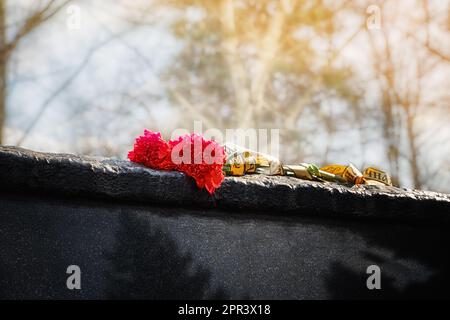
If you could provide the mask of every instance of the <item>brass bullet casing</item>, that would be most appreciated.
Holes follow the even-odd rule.
[[[362,174],[352,163],[347,166],[341,165],[332,165],[326,166],[321,168],[321,171],[324,171],[341,176],[346,182],[354,184],[379,185],[383,185],[392,186],[391,177],[385,172],[376,168],[370,167],[366,168]]]
[[[320,181],[326,181],[342,183],[347,182],[343,178],[338,175],[321,170],[314,164],[303,163],[298,165],[282,165],[285,175],[292,176],[302,179]]]
[[[367,167],[363,172],[364,183],[369,185],[371,184],[392,186],[392,182],[390,177],[387,173],[376,168],[371,167]]]
[[[241,176],[247,174],[255,173],[271,175],[282,175],[283,173],[280,161],[274,157],[263,153],[252,151],[234,144],[228,143],[224,145],[227,157],[223,170],[225,175],[234,176]]]
[[[363,175],[354,165],[350,163],[350,164],[346,166],[342,165],[328,165],[319,169],[322,171],[336,175],[340,177],[346,182],[352,184],[358,184],[362,183]]]
[[[282,166],[284,175],[293,176],[297,178],[308,180],[315,180],[315,177],[308,170],[307,166],[301,165],[284,165]]]

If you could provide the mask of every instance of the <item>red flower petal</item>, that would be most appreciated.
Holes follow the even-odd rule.
[[[154,169],[173,170],[181,171],[195,179],[196,183],[199,188],[206,188],[209,193],[213,194],[215,189],[219,187],[224,179],[222,168],[226,158],[224,148],[212,140],[206,140],[201,136],[197,134],[186,135],[174,140],[170,140],[168,143],[162,138],[160,132],[156,133],[148,130],[144,130],[144,135],[137,138],[135,142],[133,150],[128,153],[128,157],[131,161],[143,164]]]

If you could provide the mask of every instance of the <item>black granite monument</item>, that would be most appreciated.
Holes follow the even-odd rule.
[[[450,195],[391,187],[357,186],[350,188],[335,184],[312,182],[287,177],[247,176],[240,178],[228,177],[213,196],[196,188],[195,183],[182,173],[156,171],[128,161],[60,154],[46,154],[13,147],[0,147],[0,299],[307,299],[450,298]],[[68,266],[77,266],[80,271],[80,289],[68,287]],[[372,276],[370,265],[380,268],[379,289],[368,286],[368,278]]]

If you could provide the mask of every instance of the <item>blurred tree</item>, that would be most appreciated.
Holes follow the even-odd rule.
[[[383,12],[383,27],[379,30],[367,32],[373,70],[379,91],[383,135],[391,170],[397,182],[404,163],[408,168],[410,178],[404,177],[401,182],[409,179],[413,187],[419,189],[423,188],[440,189],[439,185],[448,179],[448,171],[444,169],[446,159],[450,154],[445,148],[445,132],[442,140],[437,137],[430,139],[430,132],[436,133],[448,126],[449,100],[437,91],[432,90],[435,76],[437,71],[450,70],[445,47],[440,47],[439,42],[449,44],[450,33],[438,25],[445,25],[447,16],[440,13],[443,3],[418,0],[410,3],[418,17],[414,19],[403,11],[395,10],[399,3],[392,1],[384,1],[381,7]],[[439,158],[435,158],[425,150],[435,149],[438,144],[443,144]],[[434,117],[433,125],[422,125],[430,116]],[[439,35],[440,42],[433,40],[433,35]],[[430,5],[434,13],[430,14]]]
[[[338,115],[345,123],[345,118],[353,114],[345,112],[344,106],[353,105],[359,96],[348,80],[352,78],[352,70],[347,66],[337,66],[333,64],[340,51],[331,45],[325,46],[316,39],[330,39],[337,33],[340,26],[334,14],[344,5],[345,1],[332,2],[309,0],[288,1],[268,0],[255,1],[231,0],[210,1],[202,0],[173,0],[161,2],[163,6],[169,6],[179,11],[172,25],[172,33],[182,41],[183,48],[163,77],[172,103],[181,107],[184,112],[184,125],[191,126],[194,120],[202,120],[204,128],[281,128],[282,141],[288,145],[284,158],[290,161],[301,161],[313,142],[309,140],[318,130],[327,131],[333,130],[340,124],[334,119]],[[331,111],[322,105],[326,98],[334,100],[341,108]],[[294,147],[296,152],[288,151]]]
[[[445,139],[449,137],[448,123],[450,97],[448,93],[449,57],[449,16],[450,1],[405,0],[401,1],[337,0],[217,0],[137,0],[132,2],[123,0],[115,2],[86,2],[85,12],[90,13],[107,39],[95,44],[65,81],[58,78],[55,88],[27,123],[17,144],[21,144],[28,135],[27,146],[33,146],[34,135],[29,134],[54,97],[63,90],[66,101],[62,104],[72,120],[70,152],[124,156],[130,145],[129,137],[137,135],[143,126],[167,132],[180,125],[190,130],[194,120],[203,120],[203,128],[280,128],[282,159],[289,162],[309,161],[317,163],[354,161],[357,166],[374,165],[387,170],[403,185],[448,191],[450,176],[448,168],[449,149]],[[117,70],[102,61],[102,68],[118,71],[109,90],[105,81],[88,82],[89,88],[95,87],[93,96],[86,95],[86,82],[69,85],[87,65],[85,77],[91,81],[99,71],[87,62],[96,49],[107,44],[112,39],[116,40],[107,55],[122,62]],[[8,60],[13,51],[6,50],[14,37],[24,22],[8,24],[11,14],[4,6],[16,7],[18,2],[0,1],[0,27],[2,89],[3,119]],[[381,28],[367,30],[368,7],[378,4],[382,9]],[[27,6],[31,16],[42,10],[45,17],[64,2],[42,1]],[[155,57],[143,39],[161,40],[160,57]],[[104,24],[95,16],[100,13],[106,17]],[[28,23],[33,26],[22,38],[38,27],[37,23]],[[126,51],[118,57],[118,46]],[[24,7],[17,10],[24,17]]]
[[[8,72],[8,65],[10,58],[19,45],[28,35],[55,16],[62,8],[68,4],[71,0],[60,1],[56,0],[43,1],[37,1],[33,4],[31,9],[21,21],[15,21],[11,23],[8,18],[8,11],[13,9],[10,6],[19,5],[18,1],[12,4],[5,0],[0,0],[0,146],[3,142],[3,134],[6,116],[6,111]]]

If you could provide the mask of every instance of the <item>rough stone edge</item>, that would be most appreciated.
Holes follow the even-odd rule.
[[[344,217],[393,218],[404,220],[429,220],[441,222],[450,222],[450,195],[427,191],[411,190],[392,187],[359,186],[349,187],[331,183],[320,183],[285,177],[251,175],[243,177],[227,177],[220,188],[211,196],[204,190],[198,190],[192,179],[179,172],[158,171],[124,160],[116,160],[108,158],[37,152],[17,147],[0,147],[0,189],[21,191],[36,190],[46,193],[87,196],[96,196],[178,206],[189,205],[237,210],[265,211],[275,215],[284,212],[300,215],[314,215]]]

